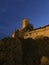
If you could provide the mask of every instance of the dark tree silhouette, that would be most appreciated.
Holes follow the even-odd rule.
[[[11,38],[7,38],[0,40],[0,65],[38,65],[42,64],[43,60],[41,63],[40,61],[42,57],[48,58],[49,60],[49,38],[47,37],[40,38],[36,39],[35,40],[30,38],[26,39],[18,38],[16,37],[15,39]],[[47,63],[48,62],[48,65],[49,65],[49,61],[45,61],[47,62],[46,63],[42,65],[46,65]]]
[[[29,24],[23,29],[26,33],[26,31],[30,31],[34,29],[34,26],[31,24]]]

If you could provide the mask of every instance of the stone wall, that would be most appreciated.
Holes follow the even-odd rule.
[[[24,39],[31,38],[36,39],[34,38],[43,37],[44,36],[49,37],[49,26],[44,26],[46,27],[41,28],[28,32],[27,31],[24,35]]]

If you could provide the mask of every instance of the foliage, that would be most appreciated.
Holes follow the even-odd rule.
[[[26,33],[26,31],[30,31],[34,29],[34,26],[31,24],[29,24],[23,29]]]
[[[22,50],[21,43],[19,39],[15,39],[9,38],[11,39],[4,39],[2,43],[0,40],[0,65],[22,65]]]
[[[29,39],[19,39],[19,38],[15,38],[14,40],[13,38],[5,38],[5,39],[0,40],[0,65],[40,65],[40,64],[43,64],[40,62],[41,58],[44,56],[44,57],[49,58],[49,38],[48,37],[45,37],[41,39],[39,38],[39,39],[36,39],[35,40],[30,38]],[[48,63],[49,63],[49,62]],[[46,63],[47,64],[47,63]],[[48,65],[49,65],[49,64]]]

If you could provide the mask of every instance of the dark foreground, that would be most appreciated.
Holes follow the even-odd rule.
[[[41,39],[38,39],[34,40],[30,38],[25,40],[23,39],[14,38],[16,39],[9,38],[6,38],[2,40],[0,40],[0,65],[49,65],[49,38],[45,37]]]

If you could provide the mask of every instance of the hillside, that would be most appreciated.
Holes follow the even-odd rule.
[[[49,38],[48,37],[45,37],[41,39],[39,38],[39,39],[35,39],[36,40],[29,38],[28,39],[20,39],[20,38],[15,38],[14,40],[13,38],[9,38],[9,37],[5,38],[4,39],[0,40],[0,65],[42,65],[43,62],[43,65],[49,65],[49,62],[48,62],[49,61]],[[44,57],[44,59],[46,59],[46,61],[44,62],[44,60],[42,61],[42,57]],[[44,64],[45,63],[45,64]]]

